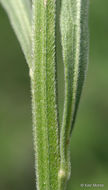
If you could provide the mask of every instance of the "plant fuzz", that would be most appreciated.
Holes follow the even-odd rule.
[[[33,124],[34,147],[35,153],[36,182],[37,190],[62,190],[66,189],[67,180],[69,179],[71,171],[70,162],[70,141],[72,130],[74,125],[79,103],[86,74],[88,59],[88,0],[32,0],[32,2],[29,0],[0,0],[1,5],[3,6],[7,13],[13,28],[19,41],[29,67],[30,78],[31,82],[32,102]]]

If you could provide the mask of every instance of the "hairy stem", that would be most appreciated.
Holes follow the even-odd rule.
[[[55,60],[55,15],[56,5],[54,0],[39,0],[41,1],[34,0],[33,3],[33,62],[32,67],[30,72],[31,78],[32,87],[33,107],[33,118],[34,124],[33,122],[35,148],[36,168],[37,186],[38,190],[58,190],[58,175],[60,155],[59,154],[59,144],[58,123],[56,99],[56,81],[55,74],[56,70],[55,65],[56,67]]]
[[[11,23],[19,41],[29,66],[30,72],[32,95],[33,125],[34,146],[36,170],[37,190],[64,190],[66,187],[66,183],[70,176],[70,152],[69,150],[71,133],[74,125],[79,103],[87,68],[88,56],[88,0],[32,0],[32,10],[30,0],[0,0],[0,2],[6,11],[9,17]]]

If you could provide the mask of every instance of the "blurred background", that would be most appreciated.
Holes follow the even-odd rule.
[[[94,188],[93,189],[99,190],[103,189],[108,190],[108,1],[104,0],[90,0],[89,21],[90,41],[89,64],[89,69],[79,109],[75,126],[72,137],[71,146],[72,175],[68,185],[68,190],[73,190],[86,189],[79,184],[104,184],[104,187]],[[30,83],[28,75],[28,68],[18,42],[12,30],[7,17],[3,9],[0,6],[0,190],[35,190],[34,158],[32,134],[31,98],[30,91]]]

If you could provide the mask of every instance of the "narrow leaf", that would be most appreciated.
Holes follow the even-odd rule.
[[[57,100],[58,107],[59,119],[59,125],[61,129],[62,118],[63,116],[64,98],[64,70],[63,59],[62,52],[61,37],[60,24],[60,20],[61,4],[61,0],[57,0],[56,3],[57,4],[56,7],[56,57],[57,73]]]
[[[59,160],[59,150],[58,119],[57,115],[56,94],[56,78],[55,74],[56,70],[55,57],[55,16],[56,4],[54,0],[34,0],[33,3],[33,59],[33,63],[31,71],[32,94],[33,100],[33,108],[34,132],[35,150],[36,166],[37,188],[39,190],[58,190],[58,182]]]
[[[78,106],[81,94],[87,66],[88,48],[88,34],[87,30],[88,8],[88,0],[62,0],[61,13],[60,26],[61,24],[61,31],[63,54],[64,67],[65,81],[65,93],[64,108],[63,119],[60,137],[60,149],[61,163],[61,167],[60,172],[64,174],[62,177],[68,178],[70,174],[69,152],[70,136],[71,131],[73,127]],[[64,180],[61,180],[61,186],[64,186]]]
[[[30,67],[31,61],[31,29],[31,17],[32,13],[31,8],[31,4],[29,0],[0,0],[0,2],[6,11],[8,15],[13,28],[16,34],[19,41],[24,54],[28,64],[29,64]]]

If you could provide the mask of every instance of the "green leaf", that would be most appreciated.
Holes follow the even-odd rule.
[[[61,37],[60,24],[60,20],[61,4],[61,0],[57,0],[56,3],[56,37],[55,35],[56,43],[56,61],[57,71],[56,75],[57,79],[57,101],[58,107],[59,125],[61,129],[61,127],[63,114],[64,100],[64,70],[63,59],[62,52]]]
[[[32,13],[31,4],[29,0],[0,0],[0,2],[6,11],[10,20],[12,26],[16,34],[19,41],[24,54],[28,64],[31,65],[31,52],[32,46],[31,42],[32,38],[31,33],[32,35],[31,28],[31,19]]]
[[[88,28],[87,24],[88,16],[88,0],[62,0],[61,11],[60,24],[61,28],[62,48],[64,66],[65,84],[65,93],[64,106],[63,119],[60,137],[60,149],[61,163],[61,167],[60,172],[63,174],[61,178],[68,177],[66,178],[68,178],[70,174],[69,151],[70,140],[70,136],[74,123],[77,110],[81,94],[84,81],[87,68],[88,48]],[[61,180],[61,185],[63,188],[64,184],[64,178],[63,181]]]
[[[54,0],[34,0],[33,3],[33,54],[33,63],[31,71],[30,70],[31,75],[33,107],[33,115],[34,127],[33,125],[34,133],[34,141],[36,164],[37,190],[58,190],[58,180],[59,162],[60,158],[59,151],[59,135],[57,111],[56,96],[56,75],[55,52],[55,16],[56,4]]]
[[[9,17],[11,23],[19,41],[29,66],[30,72],[32,92],[33,122],[34,146],[35,152],[36,166],[37,188],[39,190],[61,190],[65,189],[67,181],[70,175],[70,158],[69,154],[70,138],[74,124],[82,90],[87,68],[88,56],[88,28],[87,24],[88,18],[88,0],[34,0],[32,1],[33,9],[32,9],[30,0],[0,0],[0,2],[6,11]],[[32,12],[33,10],[33,18],[32,16]]]

